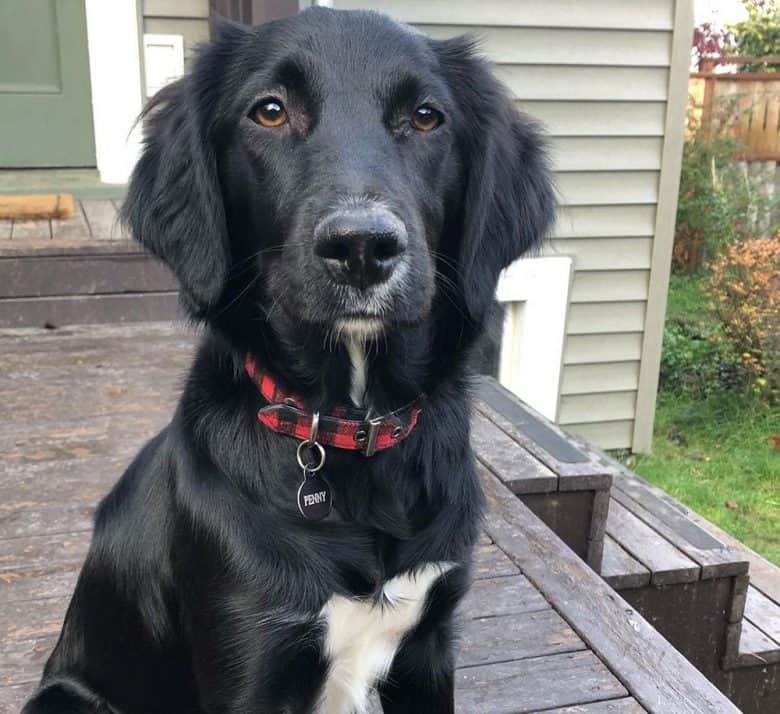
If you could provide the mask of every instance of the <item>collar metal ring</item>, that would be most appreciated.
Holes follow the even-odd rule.
[[[297,462],[301,468],[311,473],[318,471],[322,468],[325,462],[325,452],[324,448],[318,441],[306,440],[299,443],[296,454]],[[304,447],[305,448],[313,449],[317,451],[319,458],[318,463],[310,464],[304,464],[302,456]]]

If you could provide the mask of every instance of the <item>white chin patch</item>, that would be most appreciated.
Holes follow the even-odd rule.
[[[375,318],[347,318],[337,320],[335,326],[337,332],[359,339],[365,340],[377,335],[383,328],[383,324],[382,320]]]

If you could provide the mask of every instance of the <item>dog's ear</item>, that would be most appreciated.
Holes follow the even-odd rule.
[[[465,180],[460,222],[458,255],[459,281],[465,306],[471,319],[479,325],[483,322],[493,302],[496,285],[500,272],[525,252],[539,245],[552,226],[556,207],[555,192],[545,146],[534,123],[515,109],[504,87],[494,77],[486,61],[474,55],[474,41],[467,36],[436,43],[435,47],[454,94],[459,114],[456,130]]]
[[[224,212],[213,147],[210,140],[204,106],[203,88],[197,86],[195,76],[189,75],[169,85],[158,92],[144,111],[144,148],[133,172],[121,216],[137,240],[169,266],[181,283],[183,303],[193,317],[204,317],[219,300],[224,285],[229,262],[229,246]]]

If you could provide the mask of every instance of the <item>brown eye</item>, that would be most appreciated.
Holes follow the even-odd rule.
[[[412,118],[412,123],[415,129],[426,132],[437,128],[443,122],[443,117],[440,112],[427,105],[422,105],[414,111]]]
[[[288,121],[288,115],[281,101],[273,98],[263,100],[254,107],[250,113],[250,117],[257,123],[263,126],[271,128],[281,126]]]

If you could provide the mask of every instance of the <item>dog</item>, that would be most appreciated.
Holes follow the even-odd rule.
[[[316,8],[253,28],[226,23],[199,53],[190,73],[159,92],[145,111],[145,142],[122,208],[123,219],[140,242],[176,274],[186,315],[203,326],[203,336],[171,423],[146,444],[96,511],[93,539],[55,648],[24,714],[364,713],[375,690],[385,713],[445,714],[454,711],[455,609],[469,587],[471,550],[478,537],[483,500],[469,443],[471,356],[490,312],[500,271],[544,238],[553,221],[555,202],[547,155],[537,127],[517,110],[469,38],[434,40],[379,13]]]

